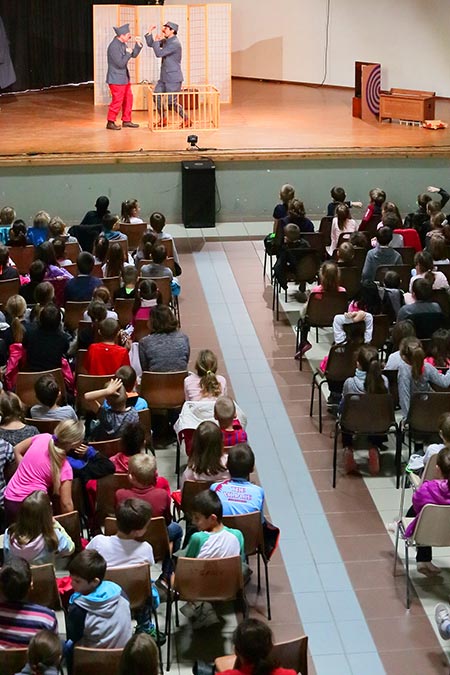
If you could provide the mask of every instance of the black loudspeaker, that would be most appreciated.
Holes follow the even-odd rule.
[[[194,161],[182,161],[182,216],[183,222],[186,228],[207,227],[215,227],[215,164],[209,159]]]

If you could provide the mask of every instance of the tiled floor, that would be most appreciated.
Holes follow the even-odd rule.
[[[192,364],[200,347],[210,347],[221,357],[221,371],[227,375],[237,400],[249,416],[249,438],[256,455],[259,478],[265,489],[270,516],[282,530],[280,548],[270,565],[273,608],[272,626],[277,640],[307,632],[313,665],[319,675],[387,673],[393,675],[412,673],[447,673],[448,663],[428,617],[437,601],[446,600],[450,570],[438,580],[414,579],[425,609],[415,596],[409,613],[404,608],[404,575],[392,577],[393,545],[383,523],[397,515],[400,494],[394,487],[392,458],[383,456],[383,475],[376,478],[339,476],[336,491],[331,486],[332,420],[327,418],[322,435],[318,433],[317,419],[309,417],[311,366],[307,362],[301,374],[293,357],[294,338],[291,323],[282,313],[280,322],[273,321],[271,309],[271,288],[262,277],[262,241],[253,238],[267,230],[242,226],[240,241],[222,241],[220,236],[229,237],[225,225],[220,235],[198,231],[177,230],[183,270],[181,310],[182,326],[191,339]],[[191,634],[185,628],[178,642],[181,671],[192,664]],[[330,337],[321,332],[319,345],[307,354],[313,367],[327,351]],[[255,602],[264,618],[264,595]],[[360,452],[361,470],[365,470],[365,452]],[[232,624],[225,623],[225,637]],[[251,605],[257,600],[250,592]],[[296,307],[290,299],[288,309]],[[294,321],[297,314],[287,314]]]

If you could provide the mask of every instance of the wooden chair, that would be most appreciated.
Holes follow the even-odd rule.
[[[73,332],[79,327],[79,322],[83,320],[84,312],[88,309],[89,305],[89,301],[77,302],[71,301],[67,301],[65,305],[64,322],[65,327],[70,331]]]
[[[102,265],[101,263],[95,263],[91,275],[101,279],[103,278],[103,274]]]
[[[325,216],[321,219],[318,232],[322,234],[323,242],[325,247],[331,245],[331,231],[333,216]]]
[[[75,646],[73,654],[73,658],[72,675],[118,675],[120,661],[124,649],[107,649],[103,648],[99,649],[85,647]]]
[[[162,304],[169,306],[173,306],[172,301],[171,281],[170,277],[140,277],[139,280],[144,278],[148,280],[154,281],[157,287],[161,294]]]
[[[101,341],[99,330],[99,323],[97,322],[88,321],[84,320],[80,320],[77,327],[79,332],[82,331],[84,332],[87,328],[88,329],[92,330],[93,342],[97,342]]]
[[[330,350],[327,361],[326,367],[323,372],[319,367],[313,375],[312,380],[310,406],[310,417],[313,417],[314,400],[316,388],[318,393],[319,413],[319,432],[322,433],[323,426],[322,419],[322,388],[328,381],[343,382],[349,377],[353,377],[355,372],[356,362],[356,355],[360,346],[357,342],[347,341],[347,342],[333,345]]]
[[[128,250],[134,251],[138,248],[142,238],[143,234],[147,231],[148,227],[147,223],[128,223],[120,222],[119,227],[121,232],[127,235],[128,241]]]
[[[425,339],[430,339],[435,331],[446,326],[447,322],[447,318],[444,314],[436,313],[423,312],[419,313],[411,314],[408,318],[414,325],[417,337],[421,340]],[[436,291],[432,292],[436,294]]]
[[[53,375],[57,381],[61,391],[61,397],[65,399],[66,393],[65,384],[61,368],[49,370],[48,371],[28,372],[19,372],[17,376],[16,389],[16,393],[27,408],[39,403],[35,393],[34,386],[36,381],[43,375]]]
[[[115,473],[98,479],[97,484],[97,495],[96,516],[100,525],[102,525],[104,520],[107,516],[115,516],[115,494],[118,489],[130,488],[130,484],[128,478],[128,474]]]
[[[318,252],[322,261],[325,259],[325,247],[323,235],[320,231],[315,232],[301,232],[301,237],[307,241],[312,249]]]
[[[450,315],[450,297],[449,292],[445,289],[439,289],[437,290],[433,290],[431,300],[433,302],[437,302],[439,305],[448,322]]]
[[[450,391],[418,393],[412,394],[410,401],[410,406],[406,424],[409,442],[408,445],[410,455],[412,450],[412,444],[413,440],[429,440],[433,435],[437,435],[439,427],[439,420],[442,415],[450,410]]]
[[[273,646],[272,654],[276,662],[280,664],[280,667],[293,670],[301,675],[308,675],[308,662],[307,658],[308,640],[308,636],[302,636],[289,641],[275,644]],[[236,655],[230,655],[216,658],[214,663],[216,672],[220,673],[226,670],[231,670],[235,669]]]
[[[64,265],[64,269],[72,274],[74,277],[78,275],[78,268],[77,263],[73,262],[70,264]]]
[[[16,267],[20,274],[24,275],[28,274],[31,263],[34,261],[35,253],[35,247],[32,245],[28,245],[24,247],[8,247],[8,251],[10,256],[14,262]]]
[[[300,317],[297,323],[296,349],[296,353],[299,351],[301,334],[303,328],[306,323],[311,328],[316,328],[316,340],[318,343],[318,328],[333,327],[333,321],[336,314],[342,314],[347,311],[348,303],[347,294],[343,292],[331,293],[322,292],[320,293],[311,293],[308,300],[306,308],[306,314],[304,318]],[[302,370],[303,358],[303,354],[300,354],[299,365],[299,369]]]
[[[401,265],[382,265],[378,267],[376,271],[375,280],[383,284],[385,274],[389,271],[395,271],[400,277],[400,287],[404,292],[408,292],[411,275],[411,266],[403,264]]]
[[[132,311],[134,303],[134,298],[117,298],[114,302],[114,309],[117,313],[119,322],[122,328],[124,328],[133,321],[133,316]]]
[[[138,410],[139,422],[140,426],[144,429],[145,433],[145,441],[146,449],[152,449],[152,427],[151,412],[150,407],[146,409]]]
[[[173,239],[157,239],[156,244],[164,246],[164,247],[166,251],[167,258],[170,259],[174,257],[173,243]]]
[[[21,672],[28,660],[28,647],[10,648],[0,649],[0,673],[3,675],[15,675]]]
[[[288,281],[293,281],[298,284],[304,282],[313,282],[317,277],[321,262],[321,259],[318,251],[309,249],[300,249],[298,252],[298,261],[294,274],[288,276]],[[276,320],[279,321],[279,303],[280,283],[274,275],[273,284],[272,311],[276,311]],[[285,300],[287,303],[287,289],[285,292]]]
[[[398,555],[398,546],[400,534],[404,540],[405,552],[405,571],[406,593],[406,608],[410,609],[410,590],[409,561],[409,547],[423,546],[446,547],[450,545],[450,506],[446,505],[426,504],[421,511],[418,517],[412,536],[409,538],[405,538],[405,532],[408,526],[412,522],[413,518],[404,518],[397,523],[394,565],[394,577],[396,574],[396,567]]]
[[[81,530],[80,515],[78,511],[72,511],[72,512],[61,514],[54,516],[55,520],[63,527],[71,538],[75,545],[75,554],[82,550],[81,537]]]
[[[87,374],[85,364],[85,360],[87,353],[88,349],[78,349],[76,355],[76,361],[75,368],[76,378],[80,374]]]
[[[20,285],[20,279],[19,278],[15,279],[5,280],[0,281],[0,304],[5,306],[7,302],[10,297],[19,293]]]
[[[203,491],[208,490],[213,483],[212,481],[194,481],[186,480],[181,491],[181,501],[179,506],[175,501],[174,504],[174,509],[177,513],[177,519],[181,520],[180,515],[182,511],[185,519],[192,519],[193,504],[196,496]]]
[[[396,441],[396,448],[395,459],[397,488],[399,488],[401,472],[401,453],[402,441],[400,429],[395,419],[394,403],[390,394],[366,394],[348,394],[344,396],[342,410],[336,419],[335,428],[333,460],[333,488],[336,488],[337,458],[337,447],[339,432],[344,432],[356,435],[382,435],[394,432]]]
[[[450,284],[450,265],[449,263],[445,264],[443,263],[441,264],[437,264],[436,266],[436,270],[442,272],[446,277]]]
[[[88,401],[84,398],[84,394],[88,392],[104,388],[114,374],[114,373],[108,376],[102,376],[90,375],[79,373],[76,379],[77,394],[76,405],[77,410],[81,413],[88,411],[97,412],[95,402]]]
[[[65,253],[66,257],[72,261],[74,263],[76,263],[81,250],[80,246],[78,242],[66,242],[65,247]]]
[[[349,267],[343,266],[339,266],[339,273],[340,285],[346,289],[348,299],[354,298],[356,294],[359,290],[361,286],[361,268],[355,266]]]
[[[404,265],[408,265],[411,270],[414,266],[414,257],[416,252],[413,247],[395,247],[395,250],[402,256],[402,260]]]
[[[389,337],[390,331],[390,324],[388,316],[385,314],[373,315],[373,331],[371,343],[379,351],[383,354],[386,348],[386,344]]]
[[[367,248],[359,247],[354,247],[354,254],[353,265],[357,267],[361,270],[363,268],[367,252]]]
[[[151,544],[155,561],[162,561],[171,553],[166,523],[164,517],[161,516],[152,518],[141,541],[145,541]],[[108,517],[105,518],[104,525],[104,532],[106,536],[110,536],[116,534],[117,530],[117,522],[115,517]]]
[[[56,419],[45,419],[25,418],[25,423],[29,425],[35,426],[38,430],[40,434],[46,433],[53,434],[56,427],[62,420]]]
[[[134,324],[134,331],[132,337],[133,342],[138,342],[144,337],[150,334],[149,322],[148,319],[135,319]]]
[[[248,609],[242,574],[242,564],[240,556],[207,559],[178,557],[174,583],[175,618],[178,628],[178,601],[223,602],[227,601],[238,600],[242,602],[244,618],[248,615]],[[170,670],[171,650],[171,625],[170,616],[172,603],[169,598],[168,605],[168,619],[166,623],[167,633],[167,662],[166,669]]]
[[[112,277],[102,277],[102,285],[109,289],[111,297],[114,297],[114,294],[120,289],[121,283],[121,277],[117,276]]]
[[[115,439],[110,439],[103,441],[90,441],[90,445],[96,450],[108,458],[118,453],[122,450],[122,445],[121,438],[117,438]]]
[[[32,582],[33,582],[27,597],[28,601],[34,603],[39,604],[54,610],[58,611],[62,609],[60,597],[56,581],[55,570],[53,564],[46,564],[31,567]]]
[[[393,399],[395,409],[399,408],[398,380],[398,370],[388,370],[384,369],[382,373],[387,379],[389,384],[389,392]]]
[[[266,555],[265,550],[262,521],[262,515],[260,511],[238,515],[224,516],[223,523],[228,527],[236,529],[242,532],[244,539],[244,549],[246,558],[253,555],[257,555],[257,589],[259,593],[261,589],[261,560],[263,562],[265,573],[266,596],[267,614],[268,620],[271,620],[270,588],[269,581],[268,565],[269,561]]]

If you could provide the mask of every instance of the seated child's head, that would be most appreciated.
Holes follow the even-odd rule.
[[[236,414],[236,409],[234,401],[229,397],[221,396],[217,398],[214,408],[214,417],[217,421],[221,429],[225,429],[232,424],[235,418]]]
[[[95,258],[102,263],[105,262],[109,247],[109,240],[104,235],[100,234],[96,239],[94,243],[93,251]]]
[[[56,216],[51,219],[48,225],[48,228],[52,238],[56,238],[64,236],[65,234],[66,225],[60,217]]]
[[[33,221],[33,227],[41,229],[47,229],[51,219],[50,216],[47,212],[43,211],[38,211],[35,215]]]
[[[137,376],[136,372],[134,368],[130,366],[123,366],[118,369],[114,375],[114,377],[121,380],[125,388],[126,392],[133,392],[136,382]]]
[[[404,338],[411,337],[415,337],[416,333],[414,325],[411,321],[407,320],[399,321],[393,326],[391,334],[391,339],[393,346],[393,351],[397,351],[401,342]]]
[[[354,246],[348,241],[344,241],[339,245],[337,253],[337,261],[348,265],[354,260]]]
[[[46,270],[45,265],[41,260],[36,260],[31,263],[29,270],[30,281],[36,284],[41,284],[44,280]]]
[[[119,224],[120,220],[119,216],[114,214],[107,213],[103,216],[102,221],[103,229],[107,232],[119,229]]]
[[[126,265],[122,274],[125,287],[130,287],[134,288],[138,279],[138,273],[136,267],[131,265]]]
[[[288,204],[295,196],[295,189],[292,185],[288,184],[283,184],[280,190],[280,198],[283,203],[284,204]]]
[[[131,498],[125,500],[118,505],[116,509],[116,513],[117,527],[119,532],[130,536],[130,538],[139,538],[143,537],[152,517],[152,510],[150,504],[140,499]]]
[[[432,201],[432,198],[426,193],[420,193],[417,197],[417,202],[420,207],[424,209],[426,209],[428,202]]]
[[[103,302],[107,307],[111,305],[111,295],[108,288],[105,286],[98,286],[93,292],[92,296],[92,300],[98,300]]]
[[[156,485],[157,475],[157,468],[155,456],[140,453],[131,457],[128,463],[130,479],[133,485],[139,484],[139,486],[148,487]]]
[[[450,445],[450,411],[442,415],[439,420],[439,434],[441,438],[446,445]]]
[[[30,589],[32,580],[31,572],[29,563],[23,559],[19,558],[11,558],[9,562],[5,563],[0,570],[0,595],[6,602],[15,601],[24,601]]]
[[[204,490],[197,495],[194,499],[192,513],[192,517],[195,524],[199,531],[211,531],[218,525],[222,523],[223,510],[221,501],[217,494],[209,490]]]
[[[127,406],[127,396],[125,388],[122,384],[117,392],[106,397],[106,401],[111,408],[115,412],[122,412],[126,410]]]
[[[31,670],[29,672],[38,675],[45,673],[60,671],[60,665],[62,657],[62,644],[59,636],[49,630],[44,629],[35,634],[31,639],[29,643],[27,660]]]
[[[287,243],[293,243],[298,242],[301,236],[300,229],[297,224],[292,223],[288,223],[284,229],[284,233],[285,239]]]
[[[290,216],[299,217],[305,217],[305,209],[304,204],[301,200],[297,199],[293,199],[289,201],[288,207],[288,211]]]
[[[102,301],[96,300],[92,300],[89,305],[87,309],[87,315],[91,318],[92,322],[97,323],[103,322],[107,316],[107,309],[106,305]]]
[[[95,261],[94,256],[88,252],[84,251],[79,254],[77,259],[78,273],[82,275],[90,275],[94,267]]]
[[[53,246],[57,260],[61,260],[65,258],[65,251],[66,245],[63,239],[59,238],[55,238],[52,243],[53,243]]]
[[[165,217],[162,213],[158,212],[153,212],[150,217],[150,226],[153,231],[157,233],[161,233],[166,223]]]
[[[392,230],[388,227],[382,226],[376,233],[376,237],[377,241],[380,246],[388,246],[392,240],[393,236]]]
[[[4,226],[11,225],[16,218],[16,213],[13,207],[5,206],[0,211],[0,224]]]
[[[127,643],[122,654],[119,667],[119,675],[143,675],[144,672],[147,675],[158,675],[159,669],[159,661],[158,648],[154,640],[149,634],[143,633],[139,633],[133,635]]]
[[[34,386],[36,397],[41,404],[50,408],[54,406],[60,394],[60,387],[53,374],[46,374],[37,379]]]
[[[342,203],[345,201],[346,195],[344,188],[336,186],[333,186],[330,192],[333,201],[337,202]]]
[[[231,478],[239,478],[248,479],[249,475],[253,472],[255,464],[255,457],[253,451],[247,443],[241,443],[232,447],[228,453],[227,466],[228,470],[230,473]]]
[[[402,228],[402,221],[396,213],[392,211],[387,211],[383,213],[382,219],[383,227],[387,227],[391,230],[399,229]]]
[[[430,221],[431,229],[434,230],[441,230],[445,221],[447,220],[446,214],[444,212],[440,211],[430,216]]]
[[[155,245],[152,250],[152,258],[154,263],[157,264],[163,264],[167,257],[166,248],[162,245]]]
[[[447,245],[446,240],[444,236],[440,234],[433,234],[430,238],[429,247],[429,251],[434,261],[443,260],[447,259]]]
[[[356,232],[351,233],[349,240],[353,247],[362,248],[367,249],[368,245],[368,240],[364,233],[358,231]]]
[[[412,285],[412,294],[416,301],[431,302],[433,294],[432,283],[425,278],[415,278]]]
[[[14,221],[9,232],[9,239],[11,244],[18,246],[26,246],[27,244],[26,238],[27,232],[27,228],[25,222],[20,219]],[[0,219],[1,222],[1,216]]]
[[[445,447],[440,450],[438,454],[436,463],[442,478],[448,482],[450,482],[450,447]]]
[[[118,334],[120,330],[120,326],[119,322],[115,319],[111,318],[107,318],[100,322],[99,330],[100,336],[104,342],[110,343],[114,343]]]
[[[75,593],[79,593],[83,595],[89,595],[100,585],[104,578],[106,571],[106,561],[97,551],[85,549],[76,555],[68,565],[68,569],[71,579],[73,589]]]
[[[401,284],[401,279],[398,273],[393,270],[389,270],[384,277],[384,284],[385,288],[392,289],[399,289]]]
[[[378,206],[382,206],[386,199],[386,192],[379,188],[375,188],[371,190],[370,189],[369,195],[371,202],[375,203]]]
[[[426,210],[427,214],[431,217],[435,214],[439,213],[441,210],[441,202],[435,201],[430,200],[427,204],[426,206]]]
[[[430,348],[430,353],[434,360],[435,367],[439,368],[443,368],[447,367],[450,354],[450,330],[441,327],[432,334]]]
[[[123,426],[120,433],[121,443],[121,449],[123,454],[129,457],[139,454],[145,446],[145,429],[137,422],[130,422]]]

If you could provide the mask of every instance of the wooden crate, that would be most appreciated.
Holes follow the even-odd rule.
[[[422,122],[426,119],[434,119],[435,113],[435,92],[415,90],[409,90],[392,88],[389,93],[380,95],[380,103],[379,120],[388,119],[395,119],[411,121]]]
[[[148,84],[146,83],[144,84],[132,84],[131,87],[133,95],[133,103],[132,110],[143,111],[148,110]]]
[[[148,86],[148,110],[149,128],[153,131],[163,132],[179,130],[181,128],[196,130],[209,130],[219,128],[220,118],[220,92],[215,86],[207,84],[193,84],[188,87],[184,87],[179,94],[164,93],[160,94],[155,93],[151,85]],[[161,107],[165,112],[166,125],[158,115],[157,105],[158,96],[161,101]],[[181,105],[189,121],[187,125],[178,112],[177,105]]]

